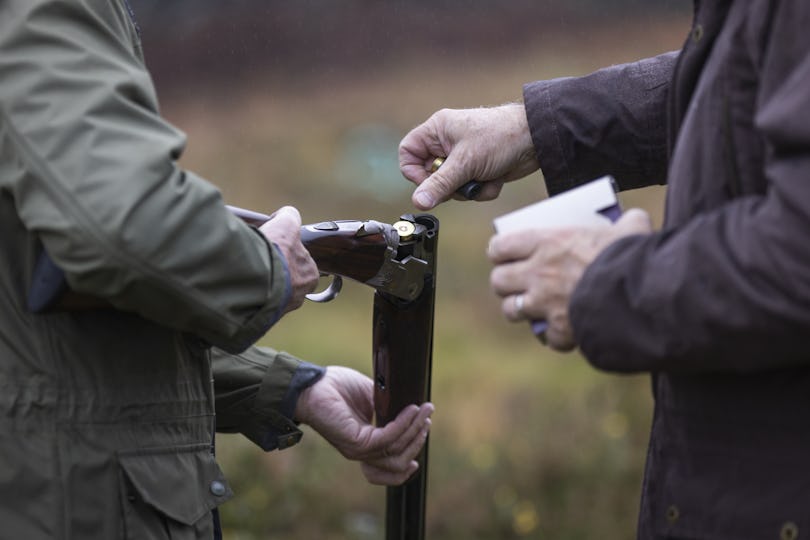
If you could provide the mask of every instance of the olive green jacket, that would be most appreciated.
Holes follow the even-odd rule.
[[[249,347],[279,318],[290,291],[283,256],[259,234],[228,213],[216,188],[176,165],[185,137],[160,117],[152,83],[143,63],[138,33],[124,0],[0,0],[0,381],[0,537],[20,539],[212,538],[211,509],[232,495],[212,455],[213,430],[241,432],[265,449],[289,446],[301,436],[281,402],[289,401],[290,381],[300,371],[300,361],[288,355]],[[32,314],[25,308],[32,267],[42,248],[64,270],[71,288],[107,299],[116,309]]]

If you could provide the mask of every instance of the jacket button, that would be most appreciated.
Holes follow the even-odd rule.
[[[701,40],[704,34],[704,29],[702,25],[700,24],[696,24],[693,29],[692,32],[692,38],[695,43],[699,43]]]
[[[666,512],[666,517],[667,521],[671,524],[675,524],[678,520],[680,516],[679,508],[675,505],[670,505]]]
[[[798,527],[795,523],[791,522],[785,522],[782,526],[780,533],[780,540],[794,540],[798,539],[798,534],[799,532]]]
[[[226,489],[225,484],[216,480],[210,483],[210,492],[214,495],[218,497],[222,496],[226,493]]]

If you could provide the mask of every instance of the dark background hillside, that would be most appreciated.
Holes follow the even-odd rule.
[[[131,0],[143,32],[150,67],[165,88],[182,81],[218,82],[251,76],[256,71],[281,77],[305,77],[314,70],[328,73],[334,71],[360,73],[376,70],[380,65],[419,55],[450,60],[458,56],[507,54],[524,43],[541,39],[553,40],[562,34],[586,35],[594,27],[636,16],[654,17],[670,13],[683,13],[690,8],[687,0],[594,0],[545,1],[527,0],[345,0],[338,2],[327,0],[297,0],[289,2],[273,0]]]

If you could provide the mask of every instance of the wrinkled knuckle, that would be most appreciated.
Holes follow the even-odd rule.
[[[507,320],[512,321],[516,320],[516,316],[513,312],[512,308],[511,303],[508,299],[504,299],[501,303],[501,309],[503,314]]]
[[[500,246],[500,241],[493,240],[488,244],[487,251],[487,255],[491,262],[495,263],[499,260],[501,251]]]
[[[301,223],[301,216],[299,211],[295,207],[289,206],[284,207],[285,211],[283,215],[287,216],[292,221],[299,227]],[[298,231],[295,232],[298,233]]]
[[[398,148],[398,158],[400,167],[401,167],[410,163],[410,159],[413,153],[409,147],[410,142],[410,138],[413,136],[412,132],[400,141]]]
[[[502,282],[502,269],[499,267],[497,267],[492,270],[490,274],[489,281],[490,286],[496,293],[500,290],[500,286]]]
[[[433,174],[433,184],[438,187],[442,191],[446,191],[453,187],[451,182],[449,178],[445,175],[438,172]]]
[[[433,119],[440,121],[446,120],[453,115],[455,111],[453,109],[445,107],[440,109],[433,114]]]

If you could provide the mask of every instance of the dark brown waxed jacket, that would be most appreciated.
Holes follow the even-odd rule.
[[[152,84],[143,63],[138,35],[124,0],[0,0],[0,538],[17,540],[208,539],[213,537],[211,510],[232,494],[212,454],[213,431],[241,432],[266,450],[291,445],[300,437],[285,401],[293,378],[303,364],[289,355],[251,346],[279,316],[289,289],[283,258],[265,239],[228,213],[216,188],[175,164],[185,142],[183,135],[160,118]],[[107,299],[116,309],[32,314],[26,306],[33,265],[44,248],[62,269],[73,289]]]
[[[810,306],[810,4],[804,0],[720,0],[696,2],[694,24],[682,52],[602,70],[586,77],[531,83],[524,88],[527,115],[549,190],[552,194],[602,174],[614,174],[623,190],[659,182],[668,184],[664,229],[649,236],[626,238],[609,247],[587,270],[571,299],[570,318],[585,357],[597,367],[612,372],[652,372],[656,402],[637,534],[642,539],[796,539],[810,535]]]

